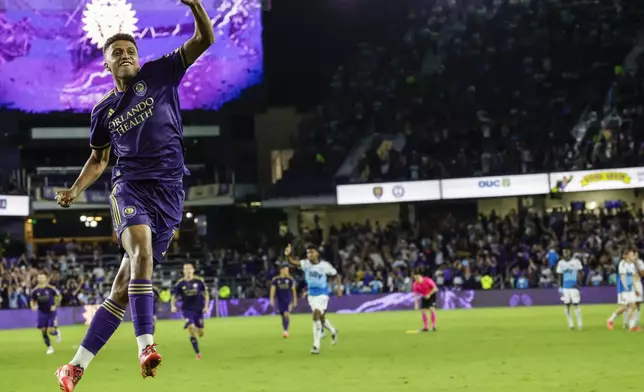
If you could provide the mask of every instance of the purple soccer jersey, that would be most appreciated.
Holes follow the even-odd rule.
[[[207,292],[207,287],[203,279],[199,277],[195,277],[190,280],[182,279],[177,282],[173,291],[174,295],[182,300],[182,313],[183,317],[186,321],[185,328],[192,324],[199,328],[204,328],[204,317],[203,310],[205,306],[205,295]]]
[[[275,288],[275,292],[276,304],[280,313],[288,312],[291,304],[293,300],[293,288],[295,283],[293,279],[289,277],[283,277],[277,276],[273,278],[271,285]]]
[[[56,304],[56,300],[60,297],[60,293],[54,286],[48,285],[43,286],[38,286],[32,290],[31,299],[37,303],[37,328],[50,328],[56,326],[56,310],[52,311],[52,307]]]
[[[113,190],[110,200],[113,224],[120,245],[122,231],[129,227],[142,224],[150,227],[153,234],[153,257],[155,264],[162,260],[181,221],[185,195],[182,182],[183,176],[189,174],[184,164],[183,132],[177,88],[188,67],[183,46],[172,53],[143,65],[124,93],[113,89],[93,108],[91,116],[90,145],[93,149],[111,148],[118,160],[112,171]]]
[[[195,277],[191,280],[181,279],[176,283],[173,294],[182,300],[182,311],[202,312],[205,306],[205,295],[207,292],[207,287],[203,279],[199,277]]]
[[[113,183],[124,181],[156,180],[165,181],[180,181],[185,174],[189,174],[184,164],[184,155],[183,132],[177,88],[187,69],[184,51],[182,47],[172,53],[143,65],[124,93],[113,89],[93,108],[91,115],[90,146],[94,149],[111,148],[117,158],[112,174]]]

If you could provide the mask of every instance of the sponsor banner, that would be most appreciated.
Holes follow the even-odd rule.
[[[542,174],[519,175],[509,176],[476,177],[441,180],[442,199],[462,199],[473,198],[504,197],[528,195],[545,194],[549,193],[549,188],[548,175],[544,173]]]
[[[644,167],[637,167],[633,168],[623,168],[617,169],[597,170],[566,172],[550,173],[550,184],[552,193],[612,190],[640,188],[644,187]]]
[[[371,204],[405,202],[440,200],[440,190],[439,181],[412,181],[410,182],[402,182],[362,184],[340,185],[336,187],[337,197],[337,204],[342,205]]]
[[[458,291],[443,290],[439,292],[438,307],[444,310],[455,309],[466,309],[484,307],[508,307],[557,305],[561,303],[560,296],[557,289],[529,289],[527,290],[504,290],[474,291],[470,290]],[[349,314],[385,311],[414,310],[413,293],[392,293],[375,295],[352,295],[330,298],[328,312]],[[210,303],[206,318],[215,317],[217,308],[221,317],[274,315],[275,311],[270,305],[269,298],[257,298],[259,299],[219,300],[216,308],[214,300]],[[0,329],[36,328],[36,314],[29,309],[0,310]],[[88,305],[80,307],[71,307],[59,308],[57,312],[59,325],[85,324],[89,325],[99,305]],[[580,289],[583,304],[611,304],[616,302],[616,292],[613,286],[605,287],[584,287]],[[181,312],[171,313],[169,304],[164,303],[157,315],[159,319],[182,319]],[[293,313],[310,313],[307,302],[301,299]],[[126,310],[125,319],[130,322],[130,312]]]
[[[25,217],[30,214],[30,201],[28,196],[8,195],[0,195],[0,216]]]

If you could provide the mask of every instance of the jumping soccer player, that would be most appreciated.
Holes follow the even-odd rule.
[[[199,277],[194,274],[195,270],[193,264],[187,263],[183,265],[183,271],[184,277],[177,282],[173,291],[171,302],[171,312],[177,313],[177,300],[179,297],[182,301],[182,312],[183,316],[186,321],[184,328],[188,330],[192,346],[196,354],[196,359],[201,361],[202,355],[199,349],[197,337],[201,338],[204,334],[204,315],[208,313],[209,297],[208,290],[203,278]]]
[[[283,338],[288,338],[289,334],[290,313],[297,305],[297,297],[295,281],[294,281],[289,272],[289,265],[288,264],[280,266],[280,274],[272,279],[270,291],[270,301],[271,307],[275,308],[275,299],[277,296],[277,310],[280,314],[282,319],[283,333]]]
[[[299,260],[292,257],[292,248],[290,244],[285,249],[284,253],[289,262],[299,267],[303,270],[308,288],[308,302],[311,308],[313,315],[313,334],[314,340],[311,354],[319,354],[323,326],[322,320],[327,308],[329,299],[329,293],[328,276],[334,276],[339,281],[340,277],[336,270],[330,263],[320,260],[318,250],[312,245],[307,247],[307,259]],[[328,318],[324,317],[324,326],[329,329],[332,335],[332,343],[336,345],[338,332],[333,326]]]
[[[37,276],[37,285],[32,291],[30,304],[33,311],[37,313],[37,328],[41,330],[43,339],[47,347],[46,354],[53,354],[54,350],[50,341],[49,335],[56,337],[58,343],[62,342],[62,336],[61,332],[57,327],[57,322],[56,318],[57,312],[57,306],[60,304],[62,297],[59,291],[53,286],[48,284],[47,276],[40,272]]]
[[[419,273],[414,274],[414,281],[412,289],[414,294],[415,306],[415,310],[419,311],[420,309],[423,323],[423,332],[428,332],[429,330],[427,314],[429,310],[431,316],[432,330],[436,332],[436,323],[437,319],[436,314],[436,306],[437,300],[436,295],[438,291],[437,285],[435,283],[431,278],[426,277]]]
[[[195,22],[195,32],[189,40],[172,53],[139,67],[139,52],[135,39],[130,35],[120,33],[108,38],[103,46],[105,69],[112,74],[116,88],[111,91],[92,109],[90,135],[91,155],[72,188],[56,193],[57,203],[66,209],[98,178],[108,165],[111,151],[116,155],[117,161],[112,174],[113,189],[110,200],[113,223],[119,244],[124,256],[110,295],[97,311],[76,355],[69,364],[58,369],[56,373],[62,392],[73,392],[90,362],[117,329],[129,303],[137,342],[142,377],[155,376],[162,357],[156,350],[154,338],[152,275],[153,266],[161,261],[181,221],[184,194],[182,179],[188,172],[184,164],[183,134],[178,96],[178,87],[187,69],[211,46],[215,38],[212,22],[200,0],[181,0],[192,12]]]
[[[577,327],[581,330],[583,326],[580,304],[580,292],[578,287],[583,278],[583,266],[580,260],[572,257],[572,253],[570,249],[564,249],[561,260],[557,263],[556,272],[559,276],[559,285],[562,302],[565,304],[565,313],[568,323],[570,329],[574,329],[574,323],[570,310],[573,305],[577,321]]]

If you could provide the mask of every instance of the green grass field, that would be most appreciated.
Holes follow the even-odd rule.
[[[329,315],[330,319],[340,330],[340,343],[333,348],[328,337],[323,341],[321,356],[310,356],[312,328],[309,316],[294,316],[290,339],[281,339],[281,324],[278,317],[232,318],[207,320],[205,337],[200,341],[204,360],[196,361],[182,322],[159,322],[156,338],[165,360],[156,379],[141,380],[136,354],[136,345],[131,324],[124,324],[92,363],[76,390],[80,392],[194,392],[211,391],[252,392],[272,391],[339,392],[360,391],[379,392],[415,391],[540,392],[588,392],[633,391],[641,389],[643,335],[620,330],[606,331],[605,320],[614,306],[585,306],[584,311],[585,331],[569,331],[561,307],[461,310],[439,312],[438,333],[407,334],[406,331],[421,326],[416,312],[399,312],[351,315]],[[84,327],[63,327],[64,341],[56,346],[56,354],[47,356],[38,330],[0,331],[0,392],[34,392],[57,391],[58,387],[53,373],[58,366],[70,360],[85,331]]]

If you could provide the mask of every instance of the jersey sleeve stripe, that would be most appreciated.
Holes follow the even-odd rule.
[[[90,143],[90,147],[93,149],[98,150],[102,150],[108,148],[111,144],[112,143],[107,143],[104,145],[99,146],[95,146]]]
[[[93,113],[98,106],[104,101],[114,94],[115,94],[115,89],[111,89],[104,97],[100,99],[92,109],[91,113],[93,114]]]
[[[187,70],[189,65],[188,66],[185,56],[185,52],[183,44],[178,50],[181,61],[182,66],[184,70]]]

